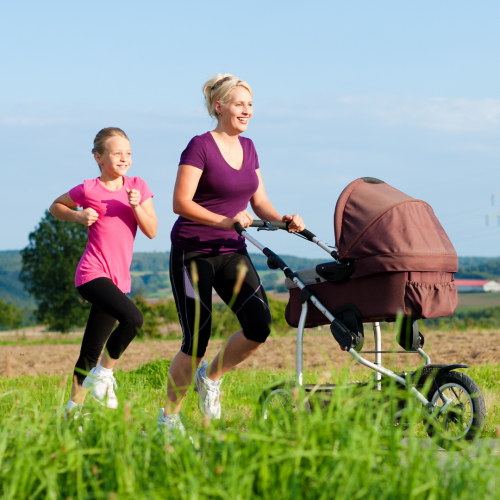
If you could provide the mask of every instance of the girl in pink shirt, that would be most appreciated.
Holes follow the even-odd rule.
[[[92,305],[82,343],[80,355],[75,367],[73,387],[68,405],[68,412],[82,404],[85,397],[85,389],[90,390],[93,397],[110,408],[117,408],[118,402],[114,391],[116,384],[112,369],[117,360],[136,335],[143,322],[142,314],[126,295],[131,289],[130,267],[137,227],[151,239],[156,236],[157,222],[152,199],[153,195],[144,181],[138,177],[125,177],[132,164],[130,144],[127,136],[120,128],[104,128],[97,134],[92,151],[101,171],[100,178],[88,180],[56,199],[49,209],[57,219],[81,223],[89,228],[87,246],[76,270],[75,285],[81,296]],[[98,367],[97,362],[106,343],[106,348]],[[81,212],[73,210],[76,206],[84,208]],[[112,331],[118,320],[119,326]]]

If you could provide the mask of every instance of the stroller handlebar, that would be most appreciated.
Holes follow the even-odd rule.
[[[272,230],[274,228],[288,231],[290,223],[289,221],[285,222],[281,221],[273,221],[253,220],[249,227],[262,228],[268,228]],[[314,234],[306,229],[297,233],[303,236],[310,241],[313,241],[313,238],[317,238]],[[239,222],[235,223],[234,228],[240,235],[246,230]]]

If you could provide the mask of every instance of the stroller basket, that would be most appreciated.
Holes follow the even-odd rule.
[[[428,204],[410,197],[381,181],[371,178],[356,179],[344,189],[337,203],[334,218],[338,261],[321,264],[315,268],[296,272],[298,277],[331,312],[348,305],[355,305],[363,322],[384,321],[394,320],[399,312],[416,319],[449,316],[457,309],[458,297],[453,275],[458,269],[458,257],[448,237]],[[289,302],[286,309],[286,319],[290,326],[298,327],[301,308],[300,290],[291,279],[287,279],[286,285],[290,293]],[[328,320],[317,308],[310,308],[306,320],[307,327],[329,324]]]

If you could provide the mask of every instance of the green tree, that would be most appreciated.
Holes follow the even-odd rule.
[[[71,327],[84,326],[90,307],[79,295],[74,284],[74,277],[76,268],[86,246],[87,240],[87,227],[77,223],[61,221],[53,217],[47,210],[37,228],[29,236],[29,245],[21,251],[22,261],[22,267],[20,278],[26,290],[34,296],[38,306],[35,314],[38,321],[57,331],[68,332]]]
[[[0,329],[12,329],[17,328],[21,325],[22,310],[12,304],[7,303],[0,299]]]

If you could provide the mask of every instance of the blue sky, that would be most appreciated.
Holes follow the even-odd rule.
[[[121,126],[131,138],[134,162],[130,175],[142,176],[153,190],[160,224],[158,237],[152,242],[141,236],[136,240],[136,251],[169,250],[169,231],[175,219],[170,205],[178,158],[190,138],[214,127],[203,108],[201,85],[213,73],[230,72],[248,81],[254,89],[255,112],[246,135],[255,141],[268,194],[281,213],[301,213],[310,229],[326,241],[333,242],[333,214],[336,200],[344,187],[358,176],[374,176],[415,197],[429,201],[460,255],[500,255],[500,228],[493,217],[486,227],[485,214],[500,209],[491,205],[491,194],[500,191],[500,132],[499,3],[454,1],[428,2],[364,1],[254,2],[46,2],[5,1],[0,5],[0,166],[4,183],[0,203],[0,250],[21,248],[53,199],[98,172],[90,151],[95,133],[104,126]],[[285,234],[258,235],[278,252],[315,257],[324,255],[318,248]]]

